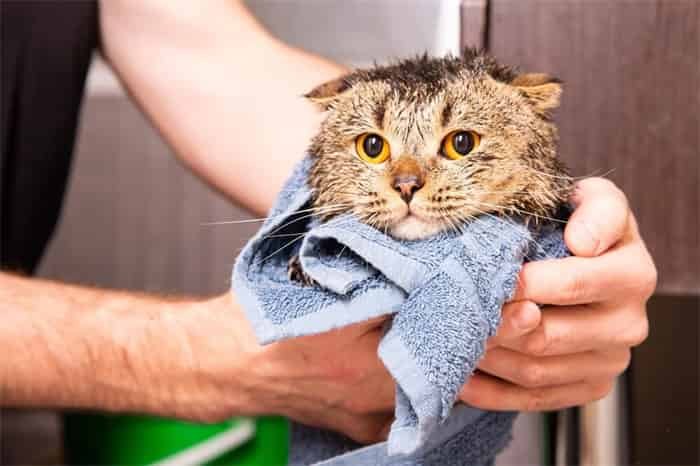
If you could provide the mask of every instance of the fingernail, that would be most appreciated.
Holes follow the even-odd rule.
[[[575,229],[573,229],[573,238],[572,239],[576,249],[585,251],[595,255],[599,254],[600,240],[595,228],[589,223],[584,221],[580,221],[571,226]]]
[[[520,310],[515,317],[515,324],[518,329],[525,330],[529,330],[537,326],[539,319],[539,313],[540,315],[539,307],[534,303],[530,302],[523,305]]]

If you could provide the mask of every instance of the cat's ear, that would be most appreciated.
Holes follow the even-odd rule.
[[[331,103],[339,97],[343,93],[350,89],[351,85],[349,81],[344,76],[324,83],[316,87],[306,94],[304,96],[323,110],[327,110]]]
[[[516,87],[530,102],[538,113],[546,115],[552,110],[559,106],[562,92],[562,81],[549,75],[540,73],[526,73],[518,76],[511,80],[509,84]]]

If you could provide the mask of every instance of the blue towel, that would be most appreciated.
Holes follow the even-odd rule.
[[[555,223],[529,228],[517,219],[484,215],[464,225],[461,232],[444,232],[423,241],[396,240],[346,214],[321,224],[309,211],[311,192],[305,181],[311,164],[310,156],[297,165],[263,226],[242,251],[234,267],[233,286],[261,344],[327,331],[383,315],[394,315],[379,345],[379,356],[397,383],[395,417],[387,442],[353,451],[356,446],[346,439],[296,425],[292,450],[293,462],[307,464],[332,458],[327,464],[360,464],[357,457],[344,463],[348,455],[369,455],[370,464],[456,464],[453,455],[470,455],[472,464],[488,464],[508,439],[514,414],[485,412],[462,404],[453,410],[459,391],[484,353],[486,340],[497,333],[502,305],[514,292],[518,273],[524,261],[567,255],[561,230]],[[304,271],[317,285],[304,287],[287,279],[288,258],[298,254]],[[488,436],[472,434],[474,425],[489,426]]]

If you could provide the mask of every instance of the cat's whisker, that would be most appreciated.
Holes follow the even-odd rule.
[[[260,265],[261,264],[278,253],[282,251],[293,244],[297,241],[305,236],[304,234],[303,234],[286,243],[275,251],[254,264],[256,266]]]
[[[334,212],[343,210],[347,208],[345,205],[340,205],[336,204],[331,206],[323,206],[318,208],[314,208],[313,212],[293,218],[289,221],[271,231],[270,234],[274,234],[279,231],[289,226],[302,220],[304,220],[319,214],[329,214]]]
[[[267,235],[263,238],[276,238],[291,237],[295,237],[300,235],[304,235],[307,233],[288,233],[286,234]]]
[[[286,243],[272,253],[262,259],[255,264],[257,265],[261,264],[278,253],[282,251],[293,244],[297,241],[305,237],[308,232],[307,231],[296,234],[280,234],[274,235],[270,234],[265,236],[266,238],[275,237],[284,237],[295,236],[294,239]],[[309,214],[301,217],[308,217],[314,214]]]
[[[447,231],[453,231],[460,234],[464,234],[463,225],[464,221],[460,217],[459,213],[451,209],[448,210],[446,207],[436,206],[437,210],[441,213],[441,217],[438,221],[442,224],[448,227]]]
[[[506,220],[506,224],[510,227],[513,232],[517,234],[522,238],[525,238],[533,242],[538,248],[543,249],[543,246],[538,242],[536,238],[531,235],[527,235],[524,233],[522,233],[510,219],[506,219],[485,211],[479,209],[475,207],[473,208],[478,211],[483,215],[499,220]],[[483,220],[476,217],[472,217],[475,221],[483,223]],[[527,259],[531,259],[530,255],[526,253],[525,258]]]
[[[585,175],[576,176],[562,175],[557,175],[549,173],[544,172],[531,167],[529,167],[528,170],[536,173],[542,176],[559,179],[565,179],[575,181],[580,180],[591,177],[605,177],[616,171],[616,168],[612,168],[602,173],[598,173],[604,169],[597,169],[590,173]]]
[[[202,226],[213,226],[220,225],[239,224],[254,223],[267,221],[266,220],[271,217],[265,217],[263,218],[259,218],[239,220],[227,221],[210,222],[206,222],[199,224]]]
[[[510,223],[507,218],[501,217],[498,216],[478,208],[474,206],[470,206],[470,208],[476,211],[480,215],[488,216],[489,217],[500,220],[505,220],[510,226]],[[483,224],[484,220],[476,216],[469,214],[466,215],[462,214],[458,214],[464,219],[468,218],[470,221],[474,221]]]
[[[274,229],[270,234],[272,234],[284,228],[297,222],[314,216],[315,215],[322,214],[331,213],[337,209],[336,207],[323,207],[325,208],[316,209],[312,212],[299,216],[294,217],[287,222]],[[298,211],[294,214],[302,212]]]
[[[572,180],[577,179],[577,178],[567,175],[558,175],[551,173],[544,172],[536,169],[532,167],[528,167],[528,169],[527,170],[542,176],[549,178],[567,180]],[[586,178],[584,177],[579,177],[582,178]]]
[[[485,195],[500,194],[530,194],[530,191],[526,190],[478,190],[479,194]],[[558,190],[564,191],[567,189],[563,188],[558,188]]]
[[[439,211],[443,214],[443,221],[447,223],[449,228],[454,231],[463,234],[463,231],[460,225],[455,220],[448,210],[438,207]]]
[[[479,204],[490,208],[499,211],[507,210],[523,215],[529,216],[563,224],[566,224],[567,222],[562,220],[538,214],[520,209],[512,206],[504,207],[488,203],[481,201],[472,201]],[[472,205],[473,208],[477,206]]]
[[[604,172],[600,174],[593,174],[588,176],[594,176],[604,178],[608,177],[608,176],[616,171],[616,168],[613,167]]]
[[[273,216],[264,217],[260,218],[247,219],[228,221],[212,222],[208,222],[202,223],[199,225],[206,226],[218,225],[233,224],[240,224],[262,222],[279,217],[287,215],[286,213]],[[306,209],[301,209],[295,212],[297,213],[302,213],[312,211],[319,209],[324,209],[328,206],[324,206],[320,207],[314,207]],[[347,206],[351,206],[353,204],[348,203]]]
[[[389,234],[389,222],[385,220],[384,221],[384,236],[388,236]]]
[[[364,223],[371,226],[386,235],[388,235],[389,224],[386,220],[382,220],[382,215],[378,212],[373,212],[368,215],[366,214],[359,219]]]
[[[358,215],[358,220],[364,223],[373,227],[377,228],[375,221],[378,216],[377,212],[370,212],[369,214],[365,213]]]

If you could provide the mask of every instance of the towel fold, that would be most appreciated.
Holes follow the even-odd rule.
[[[310,209],[311,192],[305,182],[312,159],[308,156],[296,168],[278,198],[267,221],[243,250],[234,267],[233,286],[261,344],[323,332],[384,315],[394,315],[379,345],[379,356],[397,383],[395,418],[387,443],[364,448],[374,458],[370,464],[427,464],[425,458],[447,455],[433,464],[458,464],[449,461],[450,451],[483,452],[474,459],[473,464],[487,464],[508,439],[512,417],[459,405],[459,416],[451,416],[459,391],[484,353],[486,340],[496,333],[500,320],[500,308],[514,291],[518,273],[524,261],[567,255],[560,228],[554,223],[529,229],[521,220],[486,214],[463,225],[459,232],[444,232],[428,239],[417,241],[397,240],[361,222],[351,215],[343,215],[321,224]],[[324,437],[307,435],[299,438],[316,444],[303,446],[308,462],[319,451],[312,461],[319,461],[346,451],[348,446],[318,445]],[[303,269],[317,284],[305,287],[288,279],[287,264],[292,255],[298,255]],[[483,435],[463,435],[478,421],[485,425],[501,425],[485,440]],[[343,457],[357,452],[350,452],[331,460],[343,465]],[[298,445],[292,444],[293,455]]]
[[[321,430],[298,424],[294,424],[292,432],[289,466],[304,466],[312,464],[319,466],[355,466],[359,465],[386,466],[492,466],[494,457],[509,442],[513,422],[517,414],[510,412],[486,412],[470,408],[464,405],[457,405],[445,423],[429,437],[423,445],[410,455],[388,455],[388,441],[368,446],[362,446],[339,434]]]

